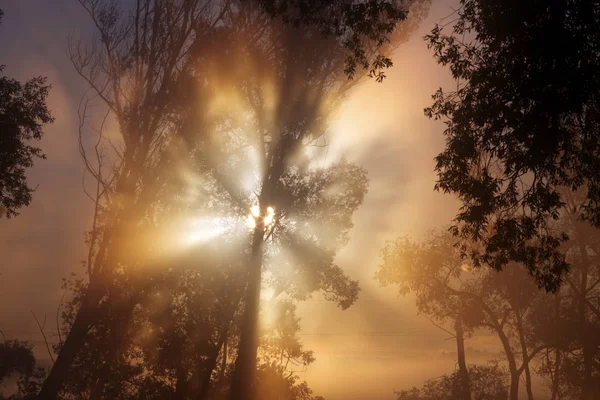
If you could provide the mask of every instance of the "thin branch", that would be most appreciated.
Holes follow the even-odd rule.
[[[54,365],[55,361],[55,360],[46,337],[44,330],[45,325],[46,321],[46,315],[45,315],[43,324],[40,324],[40,323],[35,313],[32,310],[30,311],[34,318],[36,322],[44,340],[45,345],[51,360]]]
[[[429,317],[428,316],[423,314],[424,317],[430,321],[434,326],[451,335],[451,337],[446,339],[447,340],[456,338],[456,334],[450,331],[439,325],[435,322]]]
[[[59,319],[60,311],[66,292],[67,291],[64,291],[62,296],[61,297],[59,304],[57,308],[56,317],[56,323],[57,333],[59,338],[59,342],[62,344],[63,342],[60,327]]]

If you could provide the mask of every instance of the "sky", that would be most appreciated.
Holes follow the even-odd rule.
[[[302,338],[306,348],[314,351],[317,361],[301,374],[315,392],[331,400],[394,399],[393,390],[422,384],[424,380],[452,371],[455,366],[454,342],[444,333],[418,314],[412,297],[398,297],[393,288],[380,288],[374,278],[379,260],[379,251],[386,241],[401,235],[424,236],[429,230],[444,228],[456,213],[458,201],[450,196],[435,192],[434,158],[443,147],[443,123],[426,119],[422,109],[431,104],[431,96],[438,88],[453,85],[448,71],[437,65],[422,38],[440,19],[452,12],[452,0],[434,0],[429,16],[410,40],[399,48],[393,57],[394,65],[383,83],[368,82],[350,95],[332,130],[329,151],[337,157],[343,155],[367,169],[371,186],[364,204],[356,214],[350,241],[337,258],[337,263],[353,278],[359,280],[362,290],[357,304],[344,311],[316,296],[298,307],[302,323]],[[29,174],[29,182],[36,187],[32,204],[15,219],[0,219],[0,252],[4,263],[0,267],[0,328],[8,337],[32,340],[40,357],[45,356],[40,334],[35,324],[34,313],[52,331],[56,323],[56,310],[62,295],[61,280],[73,272],[82,272],[81,264],[86,252],[82,234],[90,226],[92,205],[82,191],[83,166],[77,148],[77,107],[86,86],[76,74],[66,55],[67,36],[87,33],[87,20],[80,7],[71,0],[1,0],[0,7],[6,12],[0,30],[3,48],[0,63],[6,65],[5,75],[21,80],[43,74],[52,85],[49,106],[56,121],[45,128],[45,136],[40,145],[47,155],[47,160],[39,161]],[[467,341],[469,362],[481,362],[495,356],[498,347],[482,333]]]

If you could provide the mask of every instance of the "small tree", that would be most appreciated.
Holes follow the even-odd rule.
[[[506,372],[497,365],[491,365],[487,366],[479,365],[469,365],[469,377],[472,387],[472,400],[506,400],[508,393],[508,388],[506,384]],[[459,371],[449,375],[445,375],[439,378],[428,380],[422,388],[413,387],[412,389],[396,391],[397,400],[453,400],[462,398],[461,389],[461,380]]]
[[[43,135],[42,125],[53,121],[46,103],[50,88],[45,78],[37,77],[23,83],[5,76],[0,76],[0,216],[4,215],[8,218],[18,215],[18,209],[31,203],[33,189],[28,185],[25,173],[27,169],[32,167],[35,159],[44,159],[45,155],[40,148],[32,145],[32,141],[39,141]],[[4,70],[4,66],[0,64],[0,74]],[[4,12],[0,10],[0,23]]]
[[[529,399],[533,397],[531,390],[532,379],[529,370],[530,362],[548,346],[529,336],[528,320],[532,304],[540,293],[533,282],[519,265],[510,265],[501,273],[480,268],[474,268],[463,260],[454,245],[452,236],[448,233],[434,233],[420,243],[406,238],[400,238],[395,241],[387,243],[382,252],[383,262],[377,273],[377,277],[383,285],[397,285],[401,294],[415,293],[419,310],[430,317],[443,323],[448,319],[456,321],[459,316],[459,321],[468,328],[485,328],[496,334],[504,350],[510,376],[510,400],[517,400],[521,374],[525,373]],[[460,343],[458,343],[459,357],[459,366],[464,364]],[[466,369],[458,367],[460,373]]]

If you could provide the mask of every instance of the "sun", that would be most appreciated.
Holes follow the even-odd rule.
[[[275,210],[272,206],[267,207],[266,214],[261,216],[260,205],[255,205],[250,208],[250,212],[246,218],[246,224],[249,229],[254,229],[257,225],[257,220],[260,221],[262,217],[262,223],[265,228],[270,227],[275,221]]]

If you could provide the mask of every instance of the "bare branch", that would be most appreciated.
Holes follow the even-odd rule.
[[[33,311],[32,310],[30,311],[34,318],[42,335],[49,356],[53,364],[54,362],[55,364],[55,360],[46,337],[44,330],[45,325],[46,321],[46,314],[44,318],[43,324],[40,324],[40,323],[37,317]]]

